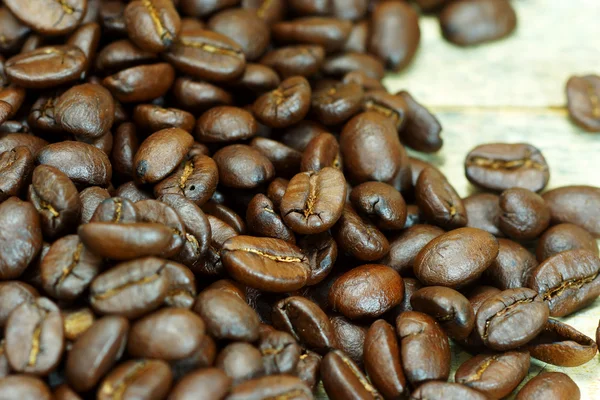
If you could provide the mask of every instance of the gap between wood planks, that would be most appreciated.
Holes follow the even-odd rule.
[[[527,107],[513,106],[463,106],[441,105],[426,105],[427,109],[434,113],[441,112],[479,113],[491,113],[495,112],[506,113],[530,114],[541,115],[547,115],[568,116],[568,111],[566,106]]]

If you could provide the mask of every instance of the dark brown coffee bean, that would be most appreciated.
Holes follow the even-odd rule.
[[[411,395],[411,400],[485,400],[489,398],[482,393],[460,384],[445,382],[431,381],[419,386]]]
[[[321,133],[314,137],[307,145],[302,155],[300,167],[300,171],[317,171],[317,172],[326,167],[331,167],[342,171],[342,157],[336,137],[329,133]]]
[[[503,237],[504,235],[499,228],[499,221],[502,211],[500,207],[500,200],[499,196],[491,193],[476,193],[462,200],[467,214],[467,226],[470,227],[484,230],[497,237]]]
[[[588,131],[595,132],[600,131],[600,106],[598,103],[598,98],[600,95],[600,77],[596,75],[587,75],[585,76],[572,76],[568,81],[566,85],[567,103],[569,115],[574,122],[582,128]]]
[[[260,352],[257,348],[250,344],[242,342],[236,342],[226,346],[219,354],[214,365],[224,371],[226,375],[232,378],[234,387],[245,381],[262,376],[264,373],[262,362],[262,356]]]
[[[73,45],[81,49],[86,57],[86,65],[84,75],[89,69],[91,64],[96,57],[96,53],[101,37],[101,26],[96,22],[91,22],[91,21],[79,26],[67,40],[67,45]],[[41,36],[40,38],[40,42],[33,46],[32,45],[31,51],[41,46]]]
[[[39,151],[48,144],[45,140],[31,134],[19,133],[6,133],[4,134],[0,134],[0,152],[4,152],[13,150],[20,146],[26,147],[35,158]]]
[[[341,216],[333,228],[333,235],[336,240],[338,246],[347,253],[360,260],[367,261],[372,261],[380,259],[388,253],[389,249],[389,243],[383,233],[368,220],[359,216],[353,208],[347,203],[344,208]]]
[[[126,31],[124,15],[124,10],[126,5],[119,1],[111,0],[101,2],[98,12],[99,19],[104,29],[110,34],[122,36],[126,35]],[[88,0],[88,4],[93,2]]]
[[[389,324],[383,320],[377,320],[370,327],[365,339],[364,351],[365,367],[367,373],[373,384],[385,398],[401,398],[408,390],[406,379],[402,367],[399,346],[394,328]]]
[[[350,319],[365,318],[376,318],[400,303],[403,297],[403,287],[402,278],[392,269],[383,265],[373,264],[367,264],[353,269],[345,273],[336,279],[329,293],[329,302],[334,310],[338,311]]]
[[[237,107],[225,106],[214,107],[207,111],[198,119],[195,130],[195,135],[197,140],[203,143],[211,143],[234,142],[240,140],[248,139],[256,135],[258,131],[258,125],[252,114],[245,110]]]
[[[485,394],[491,398],[503,398],[512,392],[526,376],[528,372],[530,364],[529,352],[519,352],[515,351],[492,355],[479,354],[460,365],[456,372],[455,377],[455,382],[465,385]]]
[[[426,168],[420,173],[415,189],[415,193],[417,204],[428,220],[441,227],[447,229],[454,229],[466,226],[468,222],[467,216],[464,204],[452,186],[443,174],[432,168]]]
[[[14,371],[36,375],[46,375],[56,367],[60,361],[64,350],[64,334],[62,318],[59,308],[47,298],[40,297],[32,301],[23,303],[12,312],[7,321],[4,332],[6,347],[6,353],[10,366]]]
[[[69,385],[65,384],[62,384],[56,388],[53,393],[53,399],[56,400],[82,400],[82,399]]]
[[[213,158],[217,165],[219,173],[219,182],[225,186],[238,189],[251,189],[271,180],[274,175],[274,168],[272,163],[263,155],[257,150],[249,146],[240,144],[227,146],[223,148],[214,154]]]
[[[600,213],[596,212],[600,206],[600,188],[589,186],[566,186],[545,192],[543,197],[550,209],[551,213],[551,224],[564,223],[571,223],[579,226],[585,229],[596,237],[600,237]]]
[[[281,136],[280,140],[284,144],[301,152],[304,151],[311,140],[320,134],[328,132],[326,128],[322,125],[313,121],[303,120],[297,124],[287,128]]]
[[[166,63],[158,63],[156,64],[135,66],[121,71],[104,79],[102,83],[113,95],[118,100],[123,103],[140,102],[147,102],[165,95],[174,82],[175,74],[173,67]]]
[[[17,196],[21,194],[33,170],[33,157],[29,149],[23,146],[18,147],[0,154],[0,175],[4,178],[0,182],[0,203],[12,196]]]
[[[377,399],[382,398],[380,394],[368,381],[366,377],[357,365],[345,354],[338,350],[333,350],[326,355],[321,363],[320,370],[324,388],[329,398],[333,400],[341,400],[350,398],[363,399]]]
[[[270,199],[264,195],[259,193],[251,201],[246,212],[246,221],[251,231],[260,236],[276,238],[295,244],[296,240],[294,234],[284,223],[282,219],[274,209],[274,206]]]
[[[446,332],[448,336],[454,339],[464,339],[472,332],[475,322],[475,315],[472,307],[469,301],[460,293],[452,289],[441,286],[430,286],[418,290],[412,295],[410,300],[413,310],[427,314],[433,317]]]
[[[250,145],[255,148],[271,161],[275,169],[277,175],[292,176],[298,172],[302,156],[300,152],[277,141],[261,137],[256,137],[251,141]]]
[[[81,204],[77,189],[69,177],[58,169],[48,165],[40,165],[34,169],[32,177],[32,183],[29,188],[28,195],[29,200],[39,212],[44,236],[48,238],[54,238],[62,235],[66,232],[70,232],[80,219]]]
[[[113,140],[113,147],[111,156],[111,160],[115,175],[124,180],[129,180],[134,178],[133,161],[134,157],[139,147],[139,140],[136,134],[135,124],[128,122],[119,125],[116,131]]]
[[[268,198],[272,201],[274,206],[276,210],[279,210],[281,202],[287,188],[289,181],[283,178],[277,177],[270,183],[267,190],[267,194]]]
[[[371,16],[371,28],[372,30],[368,47],[370,52],[375,55],[389,68],[395,71],[399,71],[409,64],[412,60],[420,42],[420,30],[418,22],[418,15],[412,7],[407,4],[398,2],[382,2],[376,5]]]
[[[124,362],[111,371],[103,380],[97,392],[97,400],[114,400],[118,394],[123,399],[135,398],[144,399],[161,399],[166,397],[171,386],[173,377],[170,366],[166,362],[159,360],[140,360],[132,360]]]
[[[65,0],[61,1],[43,0],[26,1],[10,0],[3,2],[15,15],[19,19],[36,31],[46,35],[61,35],[72,31],[82,20],[86,12],[87,4],[86,0]]]
[[[435,238],[443,234],[443,230],[437,227],[429,225],[421,225],[417,224],[405,229],[403,232],[391,239],[390,244],[390,250],[388,254],[380,260],[382,264],[392,267],[402,275],[412,270],[413,265],[415,258],[422,248]]]
[[[221,251],[224,243],[231,238],[238,235],[237,231],[231,226],[220,219],[207,214],[207,218],[211,227],[211,241],[206,255],[202,261],[195,264],[190,268],[195,272],[211,276],[224,274],[225,270],[221,258]]]
[[[248,63],[243,74],[234,84],[235,87],[241,87],[249,90],[254,93],[259,94],[275,89],[281,82],[280,78],[276,71],[266,65],[258,64]]]
[[[170,128],[179,128],[191,133],[195,124],[195,119],[193,115],[185,111],[174,108],[164,108],[159,106],[148,104],[143,104],[135,107],[133,114],[133,119],[137,127],[143,131],[153,133],[160,130]]]
[[[0,282],[0,328],[4,328],[7,320],[12,311],[22,304],[27,303],[35,302],[35,298],[39,296],[39,294],[35,288],[26,283],[18,281],[7,281],[5,282]]]
[[[58,46],[42,47],[30,52],[17,55],[7,60],[5,64],[5,71],[7,76],[11,82],[23,87],[39,89],[55,87],[59,85],[77,80],[85,67],[86,58],[82,51],[77,47],[68,45]]]
[[[414,157],[409,157],[410,166],[411,172],[411,178],[412,186],[415,187],[419,176],[422,171],[427,168],[431,168],[435,169],[439,171],[437,167],[430,163]]]
[[[194,275],[190,269],[183,265],[172,261],[168,261],[165,267],[165,273],[167,278],[168,284],[167,294],[164,303],[169,307],[190,309],[194,303],[196,295],[196,280]]]
[[[312,392],[299,378],[283,375],[277,375],[273,376],[268,376],[247,381],[234,387],[227,397],[228,400],[254,400],[274,398],[301,400],[308,400],[313,398]]]
[[[599,250],[595,238],[588,232],[584,229],[576,225],[566,223],[557,225],[546,230],[539,240],[536,249],[537,260],[541,262],[558,253],[569,250],[582,249],[588,250],[598,255]]]
[[[408,381],[415,387],[430,380],[441,380],[446,381],[449,375],[451,358],[449,342],[446,334],[442,331],[433,318],[421,313],[413,311],[408,311],[401,314],[396,321],[396,331],[400,340],[402,365]]]
[[[540,335],[527,344],[527,348],[530,352],[531,356],[546,363],[566,367],[573,367],[582,365],[594,358],[597,352],[597,344],[589,337],[581,333],[571,326],[554,319],[549,319]]]
[[[311,110],[317,120],[327,126],[336,125],[343,123],[353,116],[360,110],[364,93],[360,85],[353,83],[335,83],[316,90],[312,95],[312,106]]]
[[[327,231],[319,234],[305,236],[299,240],[298,245],[307,256],[310,267],[310,275],[306,285],[314,285],[320,282],[327,277],[333,268],[338,255],[337,245],[335,241]]]
[[[14,85],[10,85],[4,89],[0,86],[0,103],[4,111],[2,111],[2,116],[0,119],[2,121],[13,118],[19,110],[25,99],[25,89]]]
[[[181,21],[176,9],[172,2],[168,0],[136,0],[129,3],[124,11],[124,15],[127,32],[131,41],[144,50],[157,53],[167,50],[177,38],[181,27]]]
[[[508,289],[487,298],[476,313],[476,329],[484,344],[494,350],[503,351],[517,348],[527,343],[536,337],[543,329],[549,315],[549,310],[542,297],[532,290],[525,288]]]
[[[274,330],[270,332],[261,334],[258,344],[258,348],[262,355],[264,370],[267,375],[284,374],[289,374],[293,375],[297,370],[297,366],[300,360],[302,349],[293,337],[286,332]]]
[[[268,52],[260,59],[260,63],[266,65],[274,70],[284,79],[299,76],[310,77],[318,73],[325,59],[325,51],[321,46],[311,45],[292,45],[274,49]]]
[[[521,240],[531,240],[537,238],[548,226],[550,222],[550,210],[542,197],[535,193],[526,189],[518,188],[504,190],[500,196],[500,208],[502,212],[498,219],[498,224],[501,231],[508,236],[514,239]]]
[[[581,395],[579,388],[575,382],[566,374],[559,372],[546,372],[535,376],[524,386],[520,390],[515,399],[521,400],[551,399],[556,400],[579,400]]]
[[[172,92],[177,103],[180,107],[192,113],[199,114],[215,106],[226,105],[231,105],[233,102],[233,97],[225,90],[215,85],[206,82],[193,80],[189,78],[181,77],[183,78],[177,78],[173,85]]]
[[[138,220],[150,223],[159,223],[169,228],[171,232],[171,239],[169,244],[162,254],[164,258],[169,258],[179,253],[186,242],[186,233],[185,226],[181,218],[175,210],[164,202],[153,200],[142,200],[135,203],[135,207],[138,215]],[[194,231],[197,232],[208,229],[205,225]],[[192,210],[198,212],[195,207],[191,207],[186,211],[191,214]],[[180,204],[179,207],[187,207]]]
[[[543,189],[548,182],[550,176],[549,169],[545,159],[539,149],[529,144],[523,143],[512,144],[502,143],[492,143],[478,146],[469,152],[465,161],[465,171],[467,179],[473,184],[487,190],[500,191],[516,187],[527,189],[537,192]]]
[[[236,236],[225,242],[221,250],[221,256],[224,264],[229,274],[238,281],[253,288],[270,292],[287,292],[299,289],[305,285],[310,274],[310,267],[307,258],[298,247],[279,239],[267,238],[259,238],[248,236]]]
[[[442,126],[436,117],[426,108],[414,99],[414,98],[408,91],[401,91],[396,95],[403,98],[407,106],[406,121],[403,128],[400,132],[400,139],[402,143],[411,148],[421,152],[432,153],[437,151],[443,146],[443,139],[439,136],[442,130]]]
[[[246,226],[243,219],[234,211],[230,208],[222,204],[219,204],[212,200],[203,205],[203,209],[206,213],[215,217],[221,220],[225,223],[229,225],[237,234],[244,234],[246,231]]]
[[[207,368],[192,372],[186,375],[174,386],[169,395],[169,399],[174,400],[201,400],[224,399],[230,389],[232,381],[224,372],[216,368]]]
[[[274,326],[279,329],[289,333],[305,347],[318,353],[324,354],[331,349],[337,347],[333,328],[329,319],[325,313],[318,305],[303,297],[297,296],[292,296],[278,302],[273,307],[272,317]]]
[[[499,251],[497,257],[483,273],[484,279],[494,286],[502,290],[513,288],[527,287],[531,275],[538,264],[534,256],[526,248],[515,242],[507,239],[498,239]]]
[[[207,16],[216,12],[224,8],[233,7],[240,3],[240,0],[218,0],[208,1],[186,0],[181,0],[180,3],[181,8],[184,14],[195,17],[202,17]]]
[[[319,381],[320,370],[320,366],[322,357],[316,353],[307,350],[303,350],[301,354],[296,369],[295,375],[303,381],[310,389],[314,391]]]
[[[402,301],[399,305],[395,307],[389,312],[385,316],[386,320],[391,323],[395,323],[396,318],[402,313],[406,311],[412,311],[412,306],[410,302],[412,295],[423,287],[417,279],[413,278],[403,278],[404,289],[404,293]]]
[[[353,205],[359,213],[363,213],[370,217],[380,229],[393,230],[398,230],[404,228],[406,217],[406,205],[401,194],[391,186],[381,182],[367,182],[353,188],[350,197]]]
[[[442,34],[446,39],[454,44],[461,46],[471,46],[500,39],[510,34],[515,29],[517,22],[516,14],[510,2],[506,0],[486,0],[482,1],[468,0],[457,3],[448,4],[442,11],[439,16],[440,23]]]
[[[307,80],[302,77],[297,76],[284,80],[276,89],[261,96],[256,100],[253,106],[253,112],[258,121],[270,127],[277,128],[282,128],[290,126],[298,122],[304,118],[308,112],[310,107],[311,88]]]
[[[331,53],[341,50],[345,43],[353,26],[350,21],[332,18],[322,17],[306,17],[293,20],[275,23],[272,27],[273,38],[277,41],[284,43],[297,43],[323,46],[327,52]]]
[[[495,259],[498,254],[498,242],[490,233],[474,228],[460,228],[439,236],[425,245],[415,258],[413,267],[415,274],[423,284],[444,286],[453,288],[462,287],[476,280],[488,267]]]
[[[61,313],[63,317],[63,324],[65,339],[69,341],[75,341],[85,333],[92,325],[95,322],[96,318],[92,310],[86,307],[86,308],[70,310],[63,310]]]
[[[282,216],[284,220],[293,231],[302,234],[313,234],[322,232],[332,227],[341,216],[345,202],[346,192],[345,181],[342,173],[336,169],[327,167],[318,172],[311,171],[297,174],[289,183],[280,206]]]
[[[97,320],[74,344],[67,356],[66,373],[68,381],[75,390],[82,392],[92,389],[111,368],[118,359],[122,356],[125,346],[129,324],[125,318],[108,316]]]
[[[247,60],[252,61],[257,59],[262,55],[269,45],[270,37],[270,28],[256,12],[238,8],[223,11],[213,16],[208,22],[208,26],[210,30],[226,36],[238,43],[241,47]]]
[[[215,341],[208,335],[204,335],[199,346],[192,356],[179,360],[170,362],[174,376],[174,377],[178,378],[182,377],[192,371],[200,368],[201,369],[213,366],[215,360],[217,355],[217,347]]]
[[[95,312],[102,314],[108,314],[121,315],[131,319],[144,315],[162,304],[165,298],[169,284],[165,271],[165,261],[157,258],[148,257],[122,263],[101,274],[94,279],[90,287],[90,303]]]
[[[550,316],[559,317],[568,315],[591,304],[600,294],[600,260],[596,254],[584,249],[577,249],[563,252],[548,258],[532,271],[528,286],[538,292],[550,309]]]
[[[36,377],[24,374],[13,374],[0,379],[0,392],[4,394],[7,400],[20,399],[51,400],[54,398],[49,388],[44,381]]]
[[[96,68],[103,72],[113,73],[145,63],[154,62],[157,58],[157,54],[143,50],[138,47],[129,40],[119,40],[109,43],[103,47],[97,55],[96,60]]]
[[[336,348],[343,352],[361,368],[363,368],[364,356],[364,349],[365,339],[368,329],[368,325],[363,325],[356,321],[352,321],[341,315],[337,315],[330,318],[330,321],[334,331],[336,344]]]
[[[391,120],[398,131],[402,130],[405,123],[407,110],[408,106],[403,98],[399,96],[395,96],[389,93],[385,90],[376,90],[367,92],[364,97],[363,108],[366,111],[371,111],[376,112]]]
[[[365,20],[361,20],[354,23],[343,49],[346,52],[366,53],[370,31],[369,30],[369,21]]]
[[[119,197],[112,197],[101,202],[98,206],[94,214],[91,219],[91,222],[102,222],[127,223],[133,223],[137,222],[137,212],[133,203],[127,199]]]
[[[38,254],[42,246],[42,231],[40,218],[36,209],[31,203],[22,201],[15,197],[11,197],[0,204],[0,224],[4,233],[0,237],[0,272],[0,279],[5,280],[18,278]]]
[[[0,7],[0,35],[6,39],[0,42],[0,51],[2,54],[11,53],[17,51],[31,32],[30,28],[26,25],[20,22],[10,10],[6,7]],[[2,78],[0,78],[0,87],[4,86],[4,82]],[[5,74],[0,73],[0,76]]]

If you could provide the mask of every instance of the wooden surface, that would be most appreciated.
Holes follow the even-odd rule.
[[[391,91],[407,89],[419,100],[435,111],[443,126],[444,147],[438,154],[427,156],[411,152],[415,156],[434,163],[444,172],[461,195],[465,196],[474,191],[464,176],[463,162],[468,151],[478,144],[493,142],[528,142],[540,148],[548,161],[551,171],[550,188],[571,184],[583,184],[600,186],[600,134],[585,133],[570,122],[565,109],[564,83],[571,74],[600,73],[600,0],[513,0],[520,21],[515,33],[508,39],[479,47],[466,49],[452,46],[441,38],[437,21],[434,17],[421,18],[422,39],[421,47],[414,63],[401,74],[388,76],[384,82]],[[529,379],[543,371],[562,371],[572,377],[581,389],[581,400],[600,399],[600,356],[596,357],[585,365],[575,368],[560,368],[533,360],[529,375],[519,388]],[[593,306],[563,320],[593,338],[600,318],[600,299]],[[453,371],[470,356],[453,345]],[[327,398],[321,388],[317,398]]]

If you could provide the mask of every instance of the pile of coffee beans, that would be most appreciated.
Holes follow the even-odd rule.
[[[531,357],[565,368],[584,364],[597,354],[595,341],[557,319],[587,307],[600,295],[600,260],[595,238],[600,236],[600,187],[568,186],[541,193],[550,179],[550,169],[539,149],[527,144],[488,144],[472,149],[465,161],[465,175],[482,191],[462,200],[444,174],[428,163],[408,156],[404,145],[420,152],[437,152],[443,145],[439,120],[407,92],[389,93],[380,82],[386,69],[398,70],[409,64],[419,45],[418,12],[404,1],[218,0],[134,0],[129,2],[88,0],[3,0],[0,19],[0,400],[312,399],[321,384],[331,399],[499,399],[511,393],[528,374]],[[515,28],[516,18],[508,0],[418,0],[421,9],[438,12],[445,38],[461,46],[504,37]],[[517,399],[580,399],[578,386],[564,373],[544,373],[529,381]],[[455,382],[448,383],[451,361],[450,340],[473,354],[456,372]]]

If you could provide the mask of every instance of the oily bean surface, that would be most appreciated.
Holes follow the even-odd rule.
[[[504,237],[504,236],[499,227],[499,219],[502,212],[500,205],[500,200],[499,196],[491,193],[476,193],[462,200],[466,211],[468,221],[466,226],[484,230],[497,237]]]
[[[367,182],[353,188],[350,197],[351,202],[359,213],[364,213],[370,217],[380,229],[389,230],[398,230],[404,227],[406,219],[406,204],[401,194],[390,185],[380,182]]]
[[[426,107],[421,104],[407,91],[400,91],[397,95],[404,99],[407,107],[406,116],[404,127],[400,133],[400,139],[403,144],[415,150],[427,153],[434,153],[441,149],[443,145],[443,139],[441,136],[442,126],[438,120]]]
[[[588,232],[584,229],[576,225],[566,223],[556,225],[546,230],[540,238],[536,247],[536,252],[537,260],[541,262],[558,253],[570,250],[581,249],[589,250],[597,255],[599,251],[598,246],[595,238]]]
[[[425,245],[437,237],[445,233],[442,229],[432,225],[420,224],[416,224],[405,229],[397,235],[390,238],[390,249],[388,254],[379,261],[383,264],[391,267],[402,275],[404,275],[412,270],[415,258]]]
[[[588,131],[595,132],[600,131],[600,106],[597,101],[600,94],[600,77],[597,75],[587,75],[585,76],[574,76],[569,79],[566,85],[567,104],[570,117],[580,127]]]
[[[534,377],[523,386],[515,398],[517,400],[551,399],[562,400],[579,400],[581,396],[580,390],[576,383],[567,375],[561,372],[545,372]]]
[[[483,278],[492,285],[502,290],[513,288],[527,287],[531,275],[538,264],[533,254],[520,244],[511,240],[500,238],[498,241],[499,249],[497,257],[483,273]]]
[[[600,205],[600,188],[589,186],[565,186],[563,187],[551,190],[543,194],[543,198],[550,209],[552,224],[565,223],[571,223],[579,226],[585,229],[597,238],[600,237],[600,212],[598,212]]]
[[[124,11],[124,15],[125,23],[128,35],[131,41],[144,50],[156,53],[161,52],[169,48],[176,39],[181,27],[181,21],[178,13],[173,3],[168,0],[136,0],[129,3]]]
[[[420,174],[415,187],[415,195],[417,204],[425,216],[428,221],[445,229],[456,229],[466,226],[468,222],[468,217],[462,200],[458,195],[455,190],[442,173],[432,168],[425,168]]]
[[[219,181],[224,186],[236,189],[253,189],[260,185],[269,181],[274,177],[275,173],[274,167],[270,160],[260,152],[254,148],[246,145],[238,144],[223,147],[214,154],[213,158],[218,167]]]
[[[321,362],[320,373],[324,388],[329,397],[333,399],[342,399],[355,397],[364,399],[381,398],[380,394],[369,382],[359,367],[345,354],[338,350],[333,350],[326,355]]]
[[[346,204],[341,216],[333,228],[333,235],[338,246],[345,252],[362,261],[374,261],[380,259],[388,253],[389,249],[389,242],[383,233],[369,220],[361,216],[354,210],[350,204]]]
[[[518,188],[514,188],[503,191],[499,199],[500,208],[502,212],[498,219],[498,225],[501,231],[508,236],[514,239],[523,241],[535,239],[547,228],[550,222],[550,210],[542,197],[535,193],[526,189]]]

